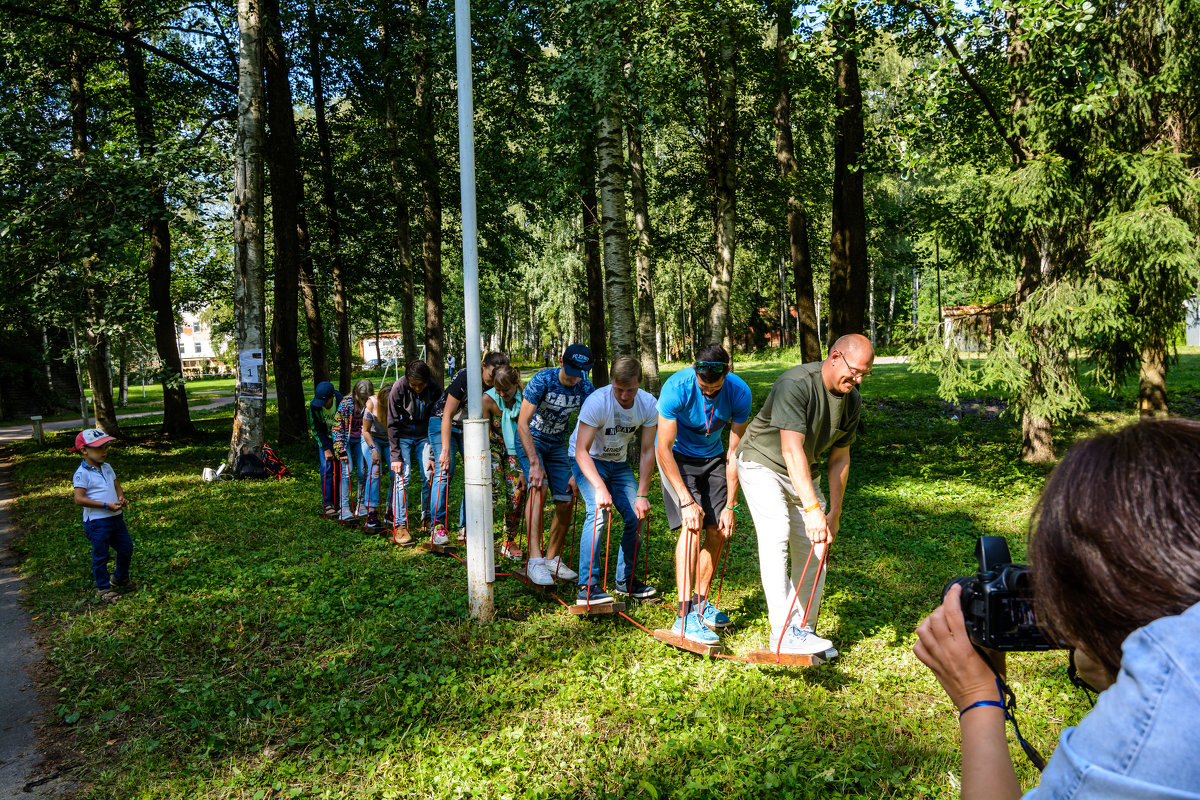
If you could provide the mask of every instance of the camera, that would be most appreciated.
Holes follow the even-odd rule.
[[[978,646],[1001,651],[1034,651],[1056,649],[1062,646],[1047,639],[1036,623],[1030,567],[1012,563],[1006,540],[998,536],[981,536],[976,545],[975,554],[979,569],[975,576],[955,578],[946,585],[943,595],[956,583],[962,587],[962,608],[968,633],[972,642]]]

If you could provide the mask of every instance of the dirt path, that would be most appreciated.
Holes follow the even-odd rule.
[[[11,480],[12,466],[8,461],[0,460],[0,710],[0,790],[0,798],[42,798],[55,796],[58,782],[53,775],[42,776],[37,772],[41,758],[37,748],[35,726],[46,710],[40,705],[32,669],[43,658],[33,636],[31,615],[20,603],[22,581],[15,567],[17,559],[10,545],[17,532],[12,524],[10,506],[15,493]]]

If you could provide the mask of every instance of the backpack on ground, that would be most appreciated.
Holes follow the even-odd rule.
[[[261,454],[262,462],[266,471],[275,478],[292,477],[292,473],[269,445],[263,444]]]

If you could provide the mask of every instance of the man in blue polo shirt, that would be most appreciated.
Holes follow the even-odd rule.
[[[570,502],[575,486],[567,445],[570,416],[581,408],[584,400],[596,389],[586,376],[592,366],[592,355],[589,348],[581,344],[572,344],[566,348],[559,368],[539,371],[529,381],[524,390],[517,426],[522,447],[516,452],[531,490],[526,511],[530,520],[541,514],[541,503],[547,483],[556,506],[544,554],[538,524],[529,524],[529,557],[526,570],[530,580],[540,585],[553,585],[556,576],[572,582],[578,575],[561,561],[560,553],[570,522]]]
[[[663,385],[658,402],[659,419],[656,452],[668,522],[672,530],[683,528],[676,545],[675,561],[679,608],[673,631],[696,643],[713,644],[720,640],[714,630],[726,627],[730,620],[707,597],[725,539],[734,531],[738,476],[733,455],[747,426],[751,409],[751,391],[743,379],[729,373],[730,357],[721,346],[713,344],[702,348],[693,366],[672,375]],[[722,429],[731,424],[728,447],[722,446]]]

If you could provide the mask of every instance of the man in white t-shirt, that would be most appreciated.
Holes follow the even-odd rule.
[[[569,443],[569,453],[575,483],[587,509],[581,537],[578,602],[591,604],[611,602],[613,598],[603,590],[600,564],[594,557],[594,552],[606,530],[611,510],[614,506],[624,521],[614,592],[640,599],[653,597],[658,590],[637,580],[633,574],[638,546],[638,524],[649,512],[648,490],[655,465],[654,445],[657,422],[656,399],[639,388],[642,375],[641,364],[633,357],[621,356],[612,365],[610,385],[597,390],[584,401]],[[628,445],[640,434],[639,478],[635,476],[627,461]]]

